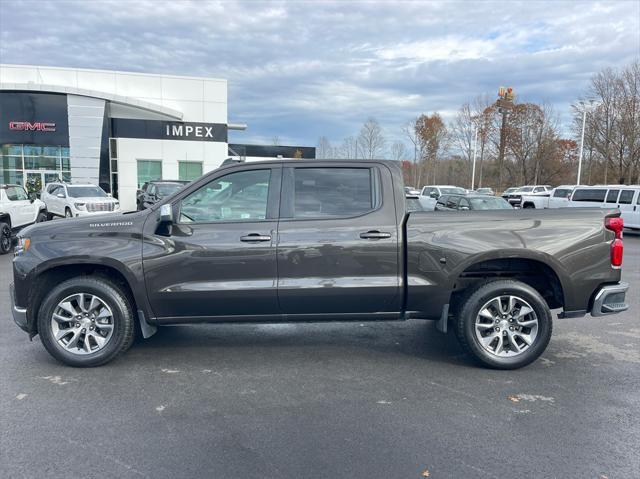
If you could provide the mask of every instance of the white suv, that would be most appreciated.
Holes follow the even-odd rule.
[[[102,214],[120,211],[119,201],[106,194],[100,187],[90,184],[81,184],[49,183],[43,191],[41,196],[46,205],[50,217],[54,216],[71,217],[75,217],[98,214]]]
[[[423,187],[420,194],[419,200],[424,209],[430,211],[434,210],[438,198],[444,194],[450,194],[465,195],[468,193],[466,189],[460,187],[449,185],[429,185]]]
[[[24,188],[20,185],[8,184],[0,184],[0,254],[5,254],[10,251],[12,244],[12,235],[20,229],[36,222],[46,221],[47,217],[46,205],[41,201],[35,198],[35,195],[28,195]]]

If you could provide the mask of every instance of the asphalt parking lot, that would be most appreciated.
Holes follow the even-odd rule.
[[[37,337],[31,343],[11,320],[8,290],[11,274],[11,256],[0,256],[0,477],[130,478],[421,478],[640,478],[640,234],[625,233],[624,280],[631,282],[631,310],[615,317],[556,320],[552,342],[541,360],[519,371],[494,371],[478,368],[465,357],[452,335],[442,336],[430,322],[368,323],[301,325],[203,325],[166,328],[150,339],[137,344],[119,360],[97,369],[74,369],[60,365],[47,354]]]

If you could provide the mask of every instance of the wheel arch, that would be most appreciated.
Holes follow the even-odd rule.
[[[564,307],[565,301],[565,275],[560,265],[555,264],[555,260],[532,252],[526,253],[522,252],[514,253],[504,252],[499,255],[485,255],[474,258],[458,268],[454,278],[454,286],[450,301],[454,306],[467,289],[476,285],[481,282],[493,279],[513,279],[521,281],[537,290],[547,302],[551,309]]]
[[[113,282],[120,287],[131,302],[131,307],[134,313],[141,309],[148,319],[146,303],[132,285],[136,285],[135,275],[122,264],[112,264],[112,262],[84,260],[69,261],[66,257],[64,263],[52,262],[37,270],[31,279],[32,286],[29,292],[29,304],[28,317],[32,338],[37,332],[37,317],[43,301],[52,286],[77,276],[99,276]]]

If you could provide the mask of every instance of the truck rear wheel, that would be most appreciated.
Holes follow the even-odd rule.
[[[485,366],[498,369],[515,369],[528,365],[539,357],[544,351],[549,343],[552,331],[552,319],[551,312],[546,302],[537,291],[525,283],[514,280],[497,280],[482,284],[464,297],[456,319],[456,334],[464,350]]]
[[[38,313],[38,330],[42,342],[48,352],[58,360],[70,366],[79,367],[91,367],[103,365],[124,352],[131,346],[134,338],[134,322],[132,309],[126,294],[116,285],[107,279],[101,277],[81,276],[66,281],[53,289],[44,299]]]

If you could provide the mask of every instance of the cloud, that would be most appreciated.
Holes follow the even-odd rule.
[[[368,116],[377,117],[391,140],[401,137],[401,125],[421,112],[439,111],[449,118],[462,103],[482,94],[494,95],[498,85],[512,85],[522,100],[551,103],[568,127],[570,103],[583,92],[592,74],[603,68],[624,66],[640,56],[640,3],[632,1],[586,2],[581,1],[489,2],[277,2],[147,1],[106,0],[96,1],[0,1],[0,62],[221,77],[229,80],[229,119],[249,123],[247,132],[232,132],[231,140],[238,142],[260,141],[275,136],[288,143],[314,145],[321,134],[336,142],[357,132]]]

